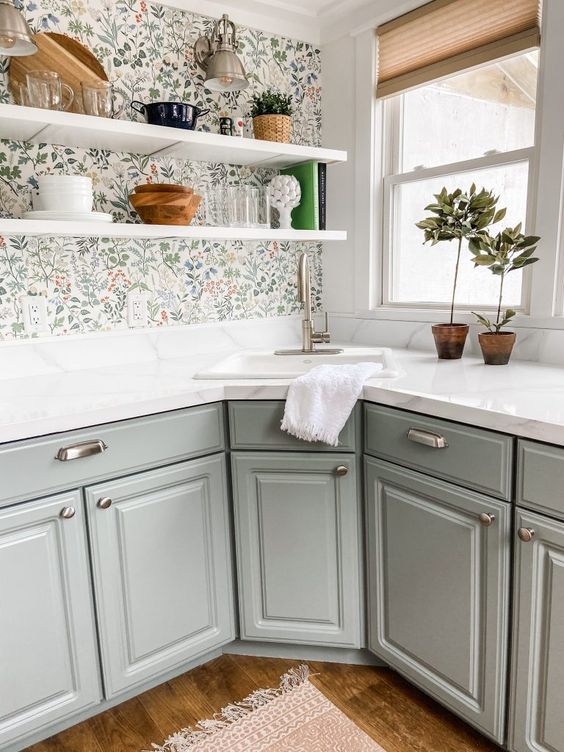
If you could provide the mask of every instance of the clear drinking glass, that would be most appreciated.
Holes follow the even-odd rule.
[[[247,214],[247,198],[245,192],[240,185],[236,187],[227,187],[227,201],[229,226],[238,228],[246,226]]]
[[[257,200],[256,223],[254,226],[261,229],[269,229],[271,225],[269,192],[267,188],[261,187],[256,189],[257,193]]]
[[[74,91],[70,86],[62,82],[59,74],[55,71],[41,70],[30,71],[26,76],[29,104],[34,107],[55,110],[68,110],[74,101]]]
[[[229,189],[221,186],[206,191],[206,208],[205,212],[207,225],[217,227],[228,226],[230,223],[230,219],[228,207],[229,198],[228,193]]]
[[[115,92],[112,83],[106,81],[92,82],[81,82],[82,98],[83,107],[86,114],[96,116],[109,118],[117,116],[123,109],[123,105],[117,108],[116,101],[116,97],[120,95]]]

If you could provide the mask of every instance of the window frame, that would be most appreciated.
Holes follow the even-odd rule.
[[[538,117],[535,111],[535,121],[534,144],[529,147],[503,152],[499,151],[478,157],[430,167],[418,168],[403,172],[401,164],[401,140],[403,116],[402,94],[382,100],[379,104],[379,116],[384,136],[382,147],[381,173],[378,177],[382,184],[381,204],[377,209],[381,214],[381,271],[376,309],[419,311],[446,311],[448,303],[441,302],[394,301],[392,295],[393,284],[394,222],[394,191],[396,186],[428,179],[508,164],[528,163],[528,172],[525,226],[527,232],[533,232],[535,209],[534,187],[537,170],[537,131]],[[530,268],[523,271],[521,302],[513,307],[522,316],[530,313],[532,272]],[[495,311],[498,305],[493,300],[490,305],[478,304],[457,304],[457,311],[470,313],[476,307],[485,312]],[[491,61],[480,67],[492,65]],[[538,98],[534,108],[538,109]]]

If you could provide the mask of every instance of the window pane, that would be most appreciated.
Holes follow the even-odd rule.
[[[534,140],[534,127],[538,61],[538,52],[534,51],[454,76],[444,80],[402,94],[402,141],[400,163],[402,173],[419,166],[431,167],[478,157],[494,150],[506,151],[533,146]]]
[[[392,274],[391,303],[450,303],[456,256],[456,241],[440,243],[434,246],[423,245],[423,233],[414,224],[430,214],[423,209],[444,186],[450,191],[460,188],[466,191],[474,180],[479,189],[484,186],[500,196],[498,207],[508,207],[507,215],[501,224],[491,227],[491,233],[525,220],[527,191],[528,162],[516,163],[397,185],[393,191]],[[487,268],[474,268],[471,260],[472,256],[464,244],[457,293],[457,303],[461,306],[493,306],[497,300],[499,281]],[[517,270],[507,277],[504,289],[504,306],[519,306],[521,302],[522,273]]]

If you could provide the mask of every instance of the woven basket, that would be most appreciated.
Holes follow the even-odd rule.
[[[267,115],[260,115],[253,118],[253,127],[255,139],[262,140],[285,143],[290,143],[292,128],[292,119],[289,115],[269,114]]]

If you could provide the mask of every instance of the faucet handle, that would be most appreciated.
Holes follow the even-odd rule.
[[[323,344],[330,343],[330,333],[328,330],[328,315],[326,311],[324,314],[324,331],[316,331],[314,327],[312,334],[312,342],[316,344]]]

